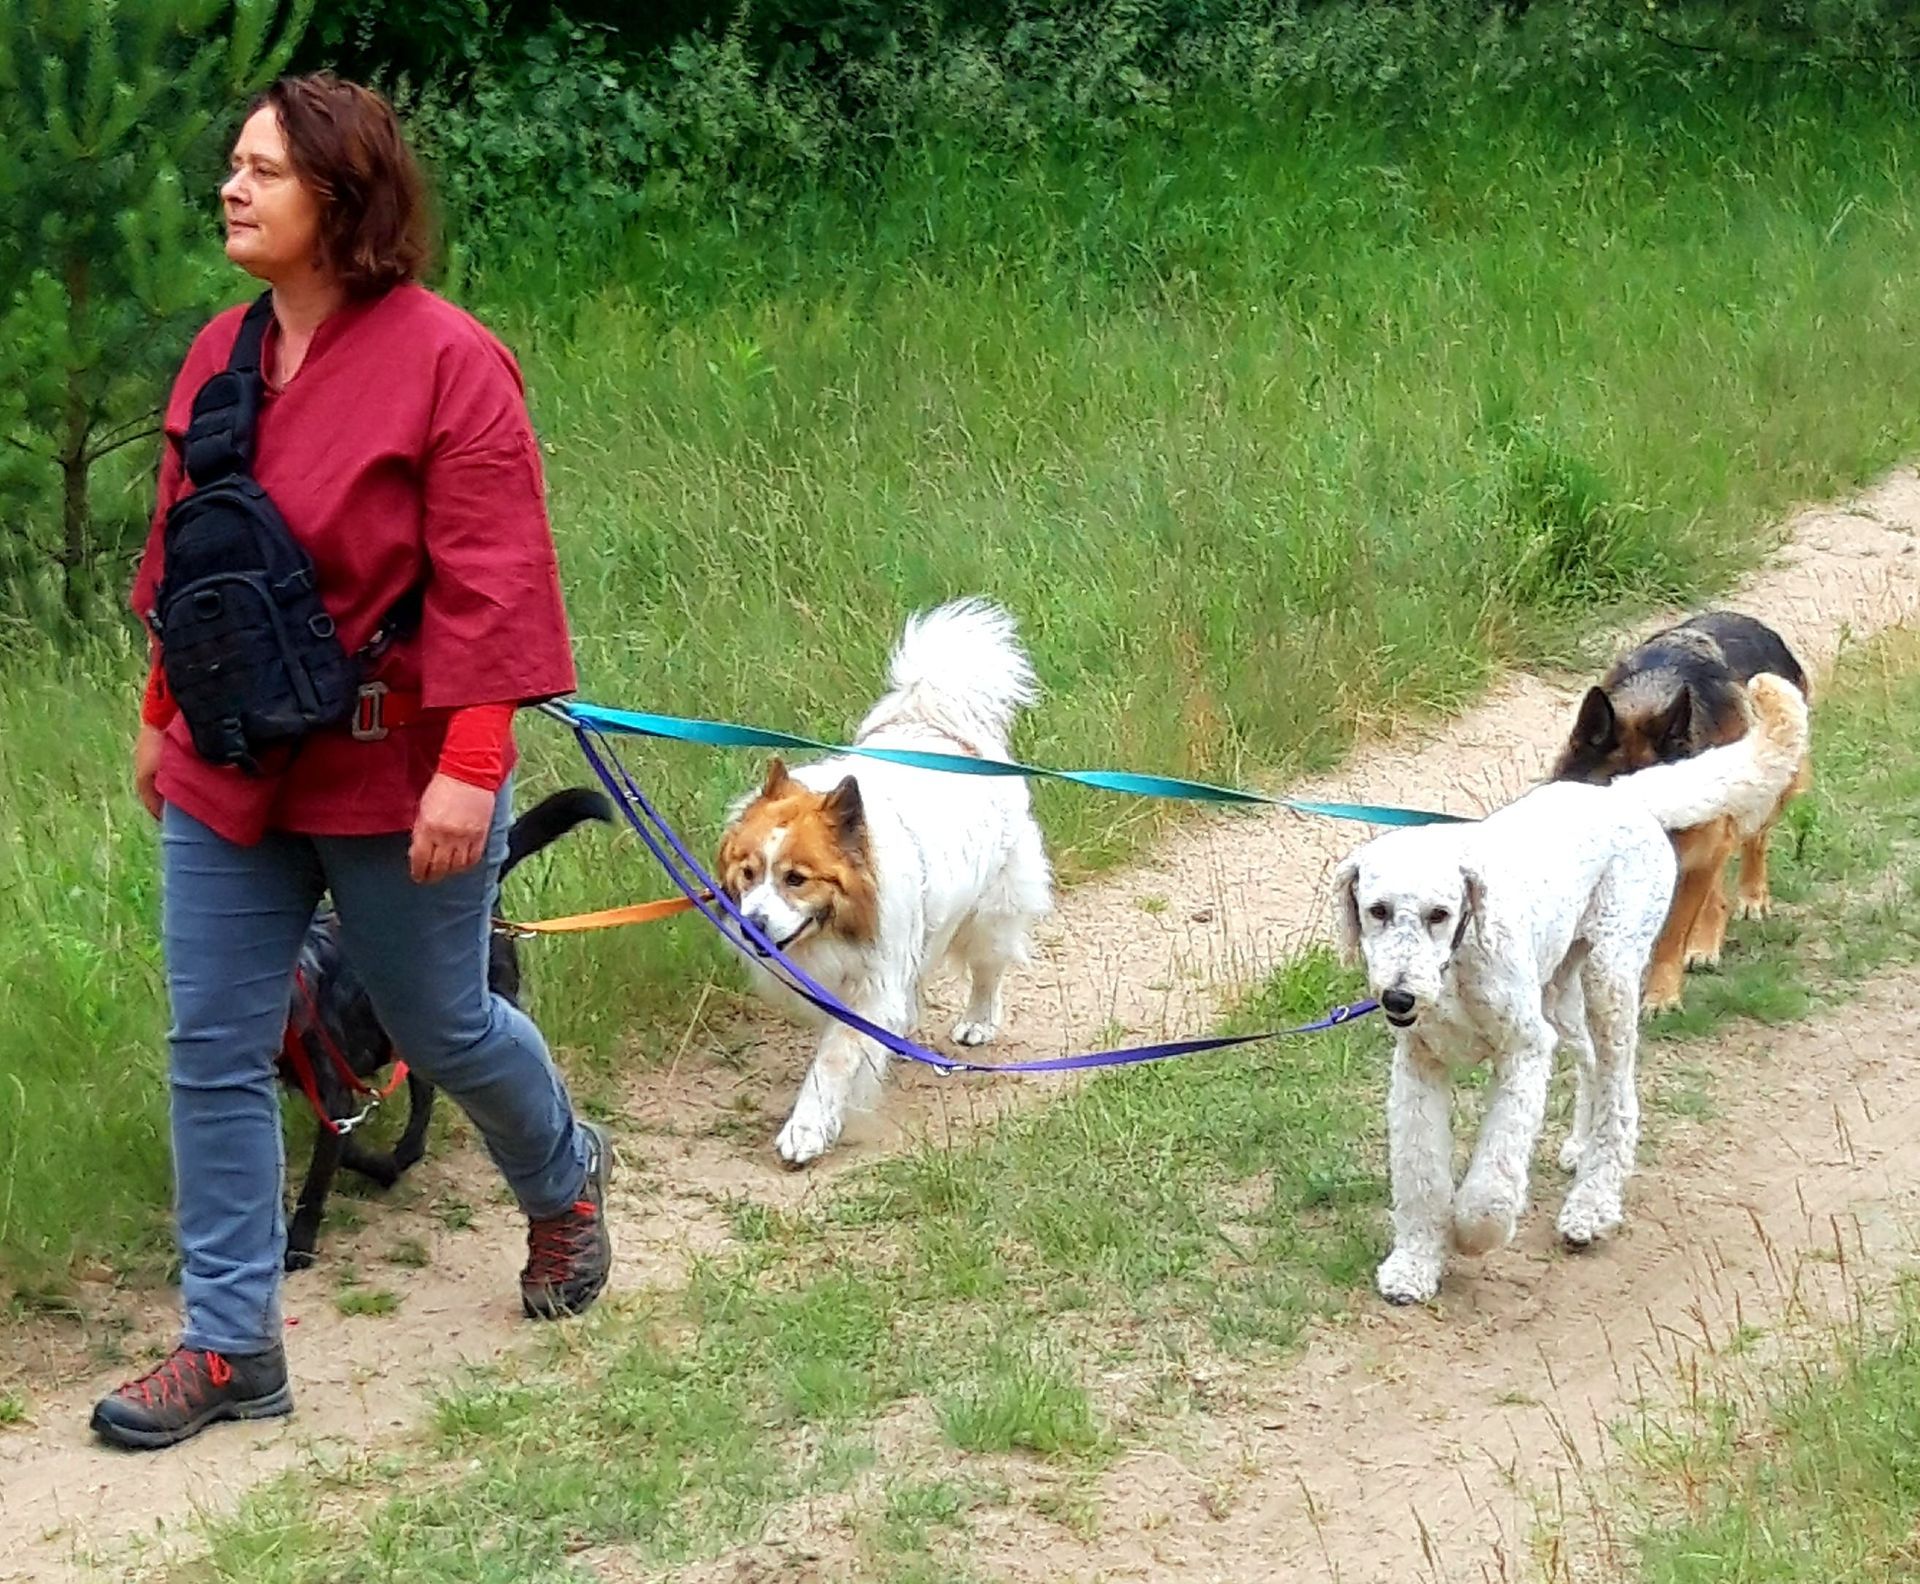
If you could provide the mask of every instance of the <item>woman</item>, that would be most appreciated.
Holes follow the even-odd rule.
[[[228,258],[271,287],[252,472],[314,563],[319,592],[345,649],[355,654],[415,596],[351,725],[317,730],[252,773],[202,757],[156,662],[135,750],[135,788],[162,828],[165,945],[171,1004],[171,1111],[185,1324],[179,1347],[153,1370],[99,1402],[91,1422],[103,1439],[127,1447],[169,1446],[222,1419],[270,1417],[292,1410],[277,1300],[283,1255],[282,1146],[274,1069],[299,942],[322,892],[332,891],[349,951],[399,1049],[468,1112],[531,1222],[522,1307],[533,1318],[579,1313],[600,1294],[612,1256],[603,1213],[609,1155],[599,1129],[578,1120],[537,1029],[486,987],[487,935],[509,817],[513,709],[573,689],[574,677],[536,446],[515,360],[476,320],[414,283],[425,257],[422,180],[389,104],[367,90],[324,74],[279,81],[249,110],[222,189]],[[155,525],[133,591],[143,618],[157,604],[167,509],[189,489],[180,455],[196,392],[229,362],[245,310],[217,316],[194,342],[171,395]]]

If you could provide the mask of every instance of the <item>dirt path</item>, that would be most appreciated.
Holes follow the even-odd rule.
[[[1008,1510],[997,1533],[986,1518],[972,1555],[985,1576],[1015,1584],[1076,1584],[1140,1579],[1359,1584],[1533,1579],[1543,1527],[1564,1516],[1578,1541],[1564,1561],[1572,1578],[1613,1578],[1602,1472],[1617,1455],[1608,1428],[1645,1402],[1671,1400],[1690,1370],[1744,1327],[1765,1330],[1843,1315],[1863,1284],[1911,1255],[1920,1216],[1920,1096],[1906,1054],[1920,1001],[1920,971],[1876,982],[1870,1000],[1784,1032],[1745,1026],[1685,1053],[1715,1074],[1716,1093],[1747,1097],[1700,1123],[1657,1122],[1663,1147],[1636,1180],[1623,1236],[1589,1258],[1557,1249],[1551,1218],[1565,1179],[1549,1167],[1536,1182],[1534,1209],[1514,1247],[1474,1268],[1458,1266],[1437,1310],[1363,1309],[1356,1321],[1320,1338],[1297,1369],[1217,1385],[1231,1405],[1200,1420],[1183,1446],[1131,1453],[1103,1479],[1093,1502],[1100,1529],[1084,1540]]]
[[[289,1339],[301,1411],[280,1425],[228,1429],[158,1459],[115,1456],[92,1447],[84,1429],[86,1405],[123,1371],[100,1370],[31,1402],[32,1425],[0,1436],[0,1531],[19,1539],[0,1560],[0,1580],[114,1576],[179,1536],[197,1510],[222,1507],[269,1474],[334,1451],[363,1447],[416,1422],[429,1385],[462,1362],[491,1358],[526,1338],[512,1291],[520,1231],[469,1147],[429,1161],[354,1235],[332,1234],[320,1267],[288,1285]],[[1047,929],[1038,961],[1013,990],[1005,1059],[1053,1053],[1123,1030],[1131,1038],[1202,1028],[1225,1000],[1325,928],[1324,873],[1363,833],[1356,828],[1280,814],[1195,820],[1141,866],[1074,890]],[[614,1195],[621,1288],[675,1282],[692,1256],[725,1246],[730,1203],[795,1204],[841,1174],[912,1138],[969,1129],[1046,1094],[1058,1079],[943,1081],[903,1073],[880,1119],[807,1174],[782,1172],[769,1145],[802,1064],[801,1038],[769,1022],[724,1067],[709,1059],[697,1028],[666,1073],[645,1078],[618,1128],[626,1167]],[[1377,1426],[1337,1420],[1373,1345],[1403,1376],[1363,1396],[1384,1420],[1469,1402],[1512,1356],[1512,1315],[1497,1308],[1517,1269],[1514,1255],[1458,1289],[1444,1322],[1424,1313],[1349,1357],[1315,1355],[1288,1390],[1296,1427],[1324,1421],[1329,1435],[1313,1463],[1332,1503],[1369,1534],[1405,1526],[1407,1470],[1392,1466]],[[1810,667],[1823,669],[1841,644],[1920,612],[1920,477],[1903,470],[1856,501],[1796,518],[1786,548],[1736,599],[1777,624]],[[1336,774],[1296,791],[1481,811],[1536,779],[1582,684],[1513,677],[1463,718],[1360,752]],[[1637,1311],[1671,1272],[1627,1267],[1616,1257],[1530,1298],[1515,1288],[1543,1357],[1586,1358],[1595,1307]],[[1238,1533],[1240,1511],[1266,1514],[1246,1532],[1264,1578],[1301,1519],[1270,1491],[1218,1523],[1220,1534]],[[332,1298],[345,1265],[404,1297],[396,1315],[343,1317]],[[405,1270],[383,1262],[390,1242],[402,1236],[428,1243],[429,1264]],[[123,1346],[134,1357],[165,1336],[171,1319],[158,1308]],[[1131,1470],[1143,1493],[1169,1484],[1165,1461]],[[1367,1578],[1362,1551],[1335,1549],[1348,1579]],[[1655,1216],[1643,1208],[1634,1250],[1654,1236]],[[1400,1455],[1426,1467],[1435,1449],[1423,1441]],[[1464,1512],[1492,1510],[1482,1480]],[[1484,1445],[1462,1419],[1452,1444]],[[1417,1371],[1404,1365],[1413,1346],[1431,1357]],[[1155,1532],[1162,1544],[1184,1531],[1172,1520]]]

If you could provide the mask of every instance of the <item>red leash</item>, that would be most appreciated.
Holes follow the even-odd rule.
[[[355,1116],[340,1121],[332,1117],[321,1099],[314,1068],[293,1020],[290,1016],[283,1038],[282,1056],[291,1069],[322,1127],[339,1136],[348,1135],[405,1081],[409,1073],[405,1060],[395,1060],[392,1077],[385,1088],[377,1089],[357,1075],[321,1019],[314,995],[303,973],[295,971],[295,986],[305,1006],[309,1024],[340,1078],[351,1092],[367,1096],[369,1101]]]

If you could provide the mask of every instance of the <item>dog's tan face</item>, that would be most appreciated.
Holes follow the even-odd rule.
[[[1553,769],[1552,779],[1606,785],[1618,778],[1658,764],[1677,761],[1695,751],[1691,694],[1683,688],[1669,699],[1651,699],[1631,694],[1617,699],[1602,687],[1592,687],[1583,699],[1576,722]]]
[[[722,839],[716,874],[725,893],[774,944],[785,949],[825,934],[862,942],[871,939],[877,927],[877,895],[871,867],[868,834],[857,780],[849,776],[827,793],[815,793],[790,777],[780,759],[773,760],[760,793],[740,811]]]

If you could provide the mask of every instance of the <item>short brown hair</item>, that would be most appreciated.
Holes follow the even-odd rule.
[[[322,205],[321,246],[351,296],[371,296],[418,277],[431,255],[426,182],[390,103],[379,93],[326,72],[277,79],[249,108],[249,115],[265,106],[274,109],[296,174],[314,190]]]

